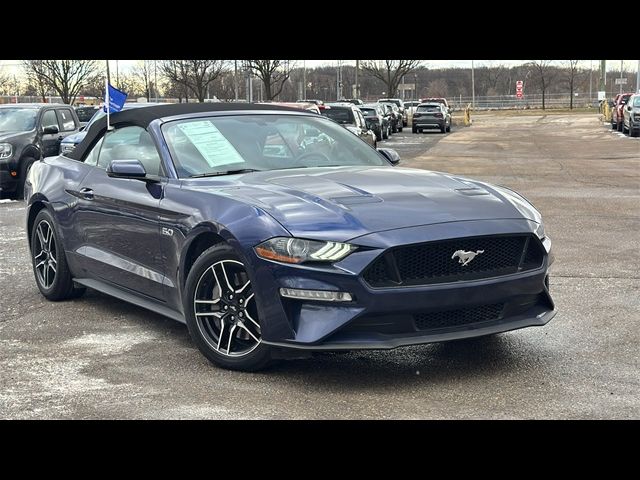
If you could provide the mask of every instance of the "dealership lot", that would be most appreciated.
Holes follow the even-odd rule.
[[[0,203],[0,418],[640,418],[638,355],[640,311],[640,279],[637,265],[640,195],[640,139],[619,136],[591,114],[500,116],[491,113],[475,116],[472,128],[455,128],[451,134],[405,132],[395,135],[383,146],[396,149],[404,158],[403,165],[445,171],[506,185],[525,195],[543,214],[548,234],[553,238],[556,261],[552,269],[551,288],[560,313],[549,325],[482,339],[377,352],[320,355],[310,360],[286,361],[263,373],[249,374],[221,370],[210,365],[191,342],[185,326],[93,291],[78,300],[55,304],[43,300],[35,285],[28,257],[23,221],[25,211],[23,202]]]

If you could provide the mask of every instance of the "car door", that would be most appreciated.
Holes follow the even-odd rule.
[[[43,157],[56,156],[59,151],[59,145],[62,138],[60,135],[60,127],[55,109],[51,108],[43,110],[40,120],[40,127],[42,149]],[[43,133],[47,127],[55,127],[55,133]]]
[[[158,299],[163,299],[162,286],[164,279],[164,269],[159,238],[159,205],[163,190],[163,172],[158,152],[148,132],[139,126],[126,126],[106,134],[97,157],[97,164],[81,183],[79,191],[78,227],[84,231],[84,246],[79,253],[83,255],[89,276]],[[136,179],[112,178],[107,175],[106,168],[112,160],[126,160],[137,159],[143,164],[148,175],[159,181],[152,182]]]

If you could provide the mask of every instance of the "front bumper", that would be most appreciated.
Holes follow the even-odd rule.
[[[463,222],[417,227],[373,234],[352,240],[360,249],[335,265],[285,265],[260,259],[253,254],[249,260],[254,277],[256,299],[261,316],[263,343],[273,346],[313,350],[389,349],[403,346],[474,337],[545,324],[557,313],[548,288],[547,273],[551,256],[545,255],[542,266],[534,270],[485,279],[393,288],[371,288],[360,275],[369,264],[390,246],[466,236],[534,232],[535,223],[523,220]],[[502,305],[500,315],[476,321],[425,326],[416,319],[446,312],[448,317],[455,317],[456,312],[472,312],[488,305]],[[282,298],[279,293],[280,287],[301,289],[343,291],[353,295],[353,302],[335,303]],[[544,246],[549,251],[550,243]]]
[[[0,164],[0,190],[5,193],[13,192],[16,190],[17,182],[16,178],[12,177],[10,174],[8,166]]]

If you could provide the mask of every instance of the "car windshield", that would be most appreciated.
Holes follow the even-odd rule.
[[[82,107],[76,109],[76,113],[80,122],[89,122],[92,118],[97,109],[94,107]]]
[[[419,113],[436,112],[440,112],[440,106],[438,105],[422,105],[418,107],[417,106],[416,112]]]
[[[361,108],[361,110],[364,116],[376,116],[377,114],[376,110],[372,108]]]
[[[0,131],[27,131],[32,130],[35,126],[38,110],[34,109],[16,108],[0,108]]]
[[[634,96],[633,105],[635,107],[640,107],[640,96],[636,96],[635,98]]]
[[[349,124],[353,122],[353,118],[351,114],[351,110],[344,108],[337,108],[336,107],[325,109],[322,113],[322,115],[327,117],[339,123],[344,124]]]
[[[360,139],[344,128],[322,117],[306,115],[242,115],[193,118],[168,122],[163,125],[162,130],[178,174],[181,178],[234,171],[271,170],[311,167],[360,165],[379,166],[388,165],[381,155]]]

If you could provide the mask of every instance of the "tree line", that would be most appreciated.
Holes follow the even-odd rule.
[[[179,101],[204,101],[208,98],[231,99],[246,99],[250,89],[254,101],[294,101],[301,98],[314,98],[331,101],[340,96],[348,99],[358,92],[361,98],[374,100],[382,96],[393,97],[402,96],[403,87],[406,99],[418,97],[469,97],[472,93],[471,68],[429,68],[417,60],[363,60],[357,73],[354,65],[341,66],[342,85],[337,83],[337,70],[335,66],[307,68],[292,60],[242,60],[235,61],[213,60],[145,60],[137,62],[128,72],[111,73],[111,84],[128,93],[131,98],[144,97],[151,101],[157,97],[175,98]],[[543,99],[550,94],[566,93],[573,99],[575,92],[588,93],[591,81],[593,93],[597,90],[597,70],[592,73],[576,60],[561,61],[535,60],[516,66],[508,66],[497,62],[475,68],[475,96],[515,95],[516,80],[524,81],[525,94],[542,93]],[[21,85],[16,85],[16,80],[0,72],[0,93],[39,96],[45,101],[48,95],[60,96],[64,103],[74,103],[79,96],[103,97],[105,85],[105,62],[92,60],[29,60],[22,63],[24,79]],[[635,75],[628,72],[629,85],[634,85]],[[619,76],[619,72],[609,72],[610,79]]]

